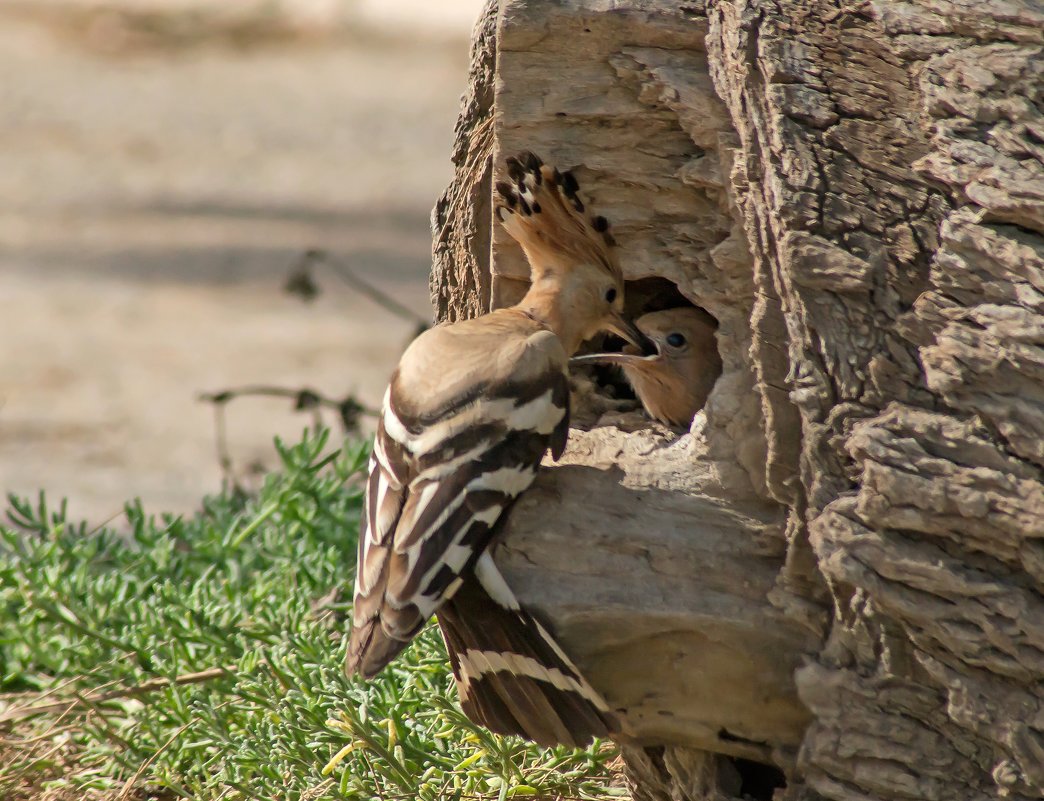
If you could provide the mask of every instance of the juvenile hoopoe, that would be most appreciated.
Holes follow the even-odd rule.
[[[601,331],[615,331],[640,351],[652,352],[652,344],[622,316],[624,280],[611,252],[604,218],[585,216],[574,176],[546,166],[530,152],[507,161],[511,183],[498,183],[498,216],[506,231],[521,245],[531,267],[531,288],[519,304],[470,320],[438,326],[419,336],[405,352],[385,394],[372,457],[360,543],[348,669],[370,678],[391,661],[437,611],[465,714],[495,732],[522,735],[543,744],[582,745],[613,730],[614,720],[607,706],[544,627],[521,607],[487,552],[504,510],[531,484],[546,450],[559,459],[567,442],[569,418],[568,359],[584,340]]]
[[[722,369],[715,339],[716,323],[710,315],[695,307],[683,307],[648,313],[637,319],[634,324],[656,344],[657,353],[648,356],[632,346],[626,346],[622,352],[589,354],[571,359],[572,364],[603,363],[619,365],[649,415],[667,425],[688,427],[697,411],[702,408]]]

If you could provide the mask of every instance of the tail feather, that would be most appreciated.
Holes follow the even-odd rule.
[[[446,642],[463,709],[469,718],[497,733],[520,735],[546,746],[562,744],[583,748],[594,737],[604,737],[616,730],[616,721],[602,697],[591,687],[547,631],[532,615],[520,608],[487,554],[481,557],[474,573],[469,574],[456,594],[439,612],[439,624]]]

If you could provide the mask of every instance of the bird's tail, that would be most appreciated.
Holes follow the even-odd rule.
[[[586,263],[601,266],[614,275],[619,275],[619,268],[610,249],[616,244],[608,229],[610,224],[604,217],[590,215],[578,193],[579,185],[573,174],[545,164],[533,153],[526,151],[506,160],[510,181],[497,182],[497,214],[505,229],[522,247],[535,274],[547,268],[562,270],[576,264]]]
[[[454,596],[439,611],[438,620],[449,653],[463,711],[472,720],[497,733],[507,735],[519,735],[545,746],[564,745],[583,748],[595,737],[604,737],[617,730],[617,722],[602,696],[590,686],[544,626],[522,609],[488,554],[484,554]]]

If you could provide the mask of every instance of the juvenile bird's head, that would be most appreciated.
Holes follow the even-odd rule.
[[[518,308],[539,317],[558,335],[567,353],[573,354],[583,341],[602,331],[618,334],[643,353],[655,352],[652,343],[623,315],[624,283],[622,272],[612,252],[615,243],[608,231],[609,225],[604,216],[589,217],[578,193],[578,185],[574,176],[543,164],[534,154],[528,152],[507,160],[510,182],[499,182],[496,187],[500,197],[497,213],[505,229],[521,246],[531,267],[531,288]]]
[[[688,426],[696,413],[704,404],[722,368],[715,340],[716,324],[711,316],[692,306],[648,313],[637,319],[636,326],[656,345],[656,354],[646,355],[630,345],[619,353],[602,353],[573,357],[571,364],[599,363],[620,365],[650,417],[673,426]]]

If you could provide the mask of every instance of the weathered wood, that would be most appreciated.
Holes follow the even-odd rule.
[[[704,751],[775,763],[787,772],[787,799],[1030,799],[1044,794],[1044,257],[1044,119],[1041,114],[1044,12],[1020,0],[841,3],[837,0],[715,0],[686,4],[654,0],[507,0],[488,6],[456,149],[457,179],[438,208],[435,287],[441,316],[467,315],[513,301],[524,287],[525,265],[513,243],[489,226],[490,163],[523,146],[574,169],[593,206],[612,221],[627,279],[663,278],[717,318],[724,373],[690,433],[673,439],[635,414],[609,415],[592,431],[574,433],[565,466],[549,468],[514,511],[498,558],[526,602],[541,610],[627,721],[633,742],[624,750],[644,798],[733,798],[753,792],[743,768]],[[578,420],[598,416],[589,394],[578,397]]]
[[[771,606],[769,599],[784,553],[779,510],[761,502],[733,503],[699,493],[680,471],[674,480],[641,467],[665,468],[670,460],[683,470],[692,454],[685,442],[642,436],[645,459],[632,452],[636,437],[610,427],[574,433],[574,443],[560,465],[545,471],[515,506],[496,557],[510,583],[530,607],[550,620],[587,676],[625,721],[627,737],[640,743],[682,745],[768,762],[791,761],[810,718],[796,695],[793,673],[801,664],[801,656],[818,650],[819,638]]]
[[[433,266],[430,283],[436,318],[441,321],[470,318],[491,310],[489,260],[492,219],[493,86],[497,49],[496,31],[497,17],[497,0],[488,0],[473,32],[468,83],[456,129],[452,160],[455,166],[455,178],[432,210],[431,222],[433,233]]]
[[[1044,518],[1041,475],[1044,411],[1043,222],[1040,97],[1044,15],[1021,3],[872,3],[850,10],[828,2],[786,2],[774,7],[744,1],[711,5],[711,66],[753,169],[740,199],[760,278],[781,298],[790,374],[801,379],[787,399],[800,413],[798,469],[807,506],[805,515],[819,570],[832,587],[836,615],[828,645],[816,663],[798,671],[799,689],[816,719],[804,741],[799,774],[802,785],[832,799],[1039,797],[1044,790],[1044,722],[1040,679],[1044,674],[1040,563]],[[818,242],[812,254],[800,243]]]

